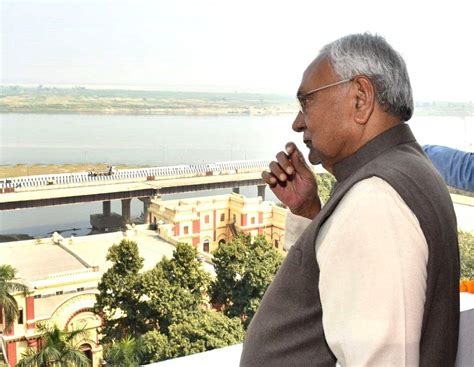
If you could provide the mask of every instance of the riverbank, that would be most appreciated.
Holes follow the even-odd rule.
[[[17,86],[0,86],[0,113],[64,113],[87,114],[162,115],[269,115],[295,113],[298,109],[294,97],[263,94],[241,93],[215,93],[121,90],[95,90],[83,88],[50,88],[46,87],[28,88]]]
[[[206,116],[259,115],[263,116],[272,115],[295,114],[298,110],[295,96],[253,93],[224,93],[134,90],[104,89],[89,89],[84,87],[66,88],[41,86],[36,87],[14,86],[0,86],[0,113],[34,113],[57,114],[95,114],[118,115],[201,115]],[[452,116],[465,117],[474,116],[474,104],[470,102],[416,102],[415,112],[416,116]]]

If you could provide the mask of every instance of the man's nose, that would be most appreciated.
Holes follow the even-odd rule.
[[[297,132],[301,132],[303,131],[305,126],[304,117],[301,111],[299,111],[292,125],[292,129]]]

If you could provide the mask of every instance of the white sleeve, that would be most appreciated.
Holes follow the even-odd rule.
[[[291,213],[288,209],[287,213],[285,225],[285,233],[284,248],[288,251],[312,221],[309,219]]]
[[[342,366],[417,366],[419,362],[419,347],[426,288],[426,268],[428,256],[428,246],[417,219],[395,190],[383,180],[374,177],[358,183],[348,192],[321,230],[316,241],[317,259],[320,269],[319,289],[323,313],[323,325],[327,343]]]

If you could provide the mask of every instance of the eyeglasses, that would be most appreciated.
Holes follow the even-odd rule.
[[[337,82],[326,85],[310,91],[304,94],[298,94],[297,97],[299,104],[299,111],[303,114],[306,107],[306,106],[308,98],[319,91],[335,86],[348,82],[352,81],[354,78],[348,78],[350,79],[345,79]]]

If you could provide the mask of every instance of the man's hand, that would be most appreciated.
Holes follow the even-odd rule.
[[[269,166],[270,172],[266,171],[262,172],[262,177],[265,183],[267,183],[278,199],[289,208],[292,213],[301,216],[312,219],[318,214],[321,209],[321,202],[318,195],[316,179],[312,171],[306,162],[302,154],[293,142],[286,143],[286,153],[282,151],[276,155],[277,161],[272,161]]]

